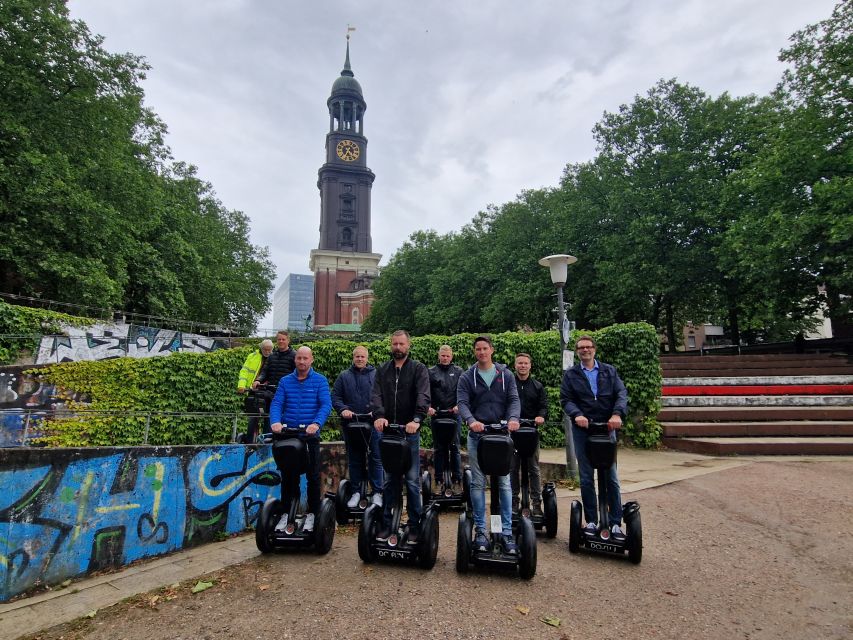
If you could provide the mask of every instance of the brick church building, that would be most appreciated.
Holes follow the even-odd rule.
[[[327,103],[329,114],[329,130],[326,136],[326,160],[317,173],[321,202],[319,247],[310,252],[309,268],[314,274],[314,327],[320,328],[332,325],[360,325],[370,312],[374,299],[372,284],[377,275],[381,254],[372,253],[371,226],[371,190],[375,175],[366,164],[367,140],[364,134],[364,114],[367,106],[361,88],[350,66],[349,39],[347,35],[346,59],[341,75],[334,82]]]

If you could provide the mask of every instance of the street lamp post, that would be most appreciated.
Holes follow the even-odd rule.
[[[539,259],[539,264],[549,268],[551,279],[557,290],[558,306],[558,331],[560,339],[560,353],[563,372],[573,365],[573,353],[566,349],[570,336],[570,329],[565,314],[563,290],[567,280],[567,267],[578,260],[575,256],[564,254],[556,254]],[[563,425],[565,438],[566,456],[566,466],[569,477],[574,480],[578,480],[578,469],[571,429],[571,418],[563,412]]]

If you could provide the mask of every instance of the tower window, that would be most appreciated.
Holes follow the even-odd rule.
[[[345,228],[342,230],[341,239],[342,245],[352,246],[352,240],[352,232],[350,228]]]

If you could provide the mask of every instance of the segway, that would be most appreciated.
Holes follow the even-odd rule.
[[[642,557],[642,529],[639,503],[633,501],[623,504],[623,517],[626,529],[624,541],[614,539],[611,534],[609,523],[609,512],[607,480],[610,469],[616,462],[616,441],[612,440],[606,422],[589,422],[586,449],[587,458],[594,469],[597,480],[598,518],[598,531],[589,533],[582,528],[583,507],[581,501],[575,500],[571,503],[569,545],[570,552],[578,553],[581,549],[621,557],[627,556],[629,560],[635,564],[640,564]]]
[[[542,487],[542,495],[543,515],[533,514],[530,507],[529,466],[529,457],[535,453],[539,440],[538,430],[534,420],[528,419],[521,419],[519,429],[511,433],[511,435],[520,464],[520,486],[521,496],[519,509],[513,511],[513,529],[516,530],[522,516],[529,518],[537,532],[545,530],[546,537],[552,538],[556,537],[558,526],[558,513],[554,482],[548,482]]]
[[[262,441],[265,431],[269,428],[266,406],[267,401],[273,397],[276,391],[276,387],[266,383],[261,383],[255,388],[251,388],[247,390],[248,404],[252,409],[249,419],[253,418],[257,416],[258,421],[256,432],[253,437],[248,433],[237,434],[236,443],[241,444],[253,444]]]
[[[348,455],[359,455],[363,463],[365,472],[361,484],[357,487],[348,479],[341,479],[335,497],[336,518],[339,525],[344,525],[352,521],[358,521],[362,519],[367,508],[373,501],[374,492],[369,490],[369,449],[373,426],[366,420],[370,418],[371,414],[353,414],[353,419],[342,427],[348,446]],[[351,508],[347,506],[349,501],[355,491],[358,491],[361,497],[357,505]]]
[[[439,530],[436,508],[432,504],[424,508],[421,519],[419,539],[414,545],[408,541],[409,524],[402,525],[403,495],[406,486],[405,475],[411,467],[411,448],[406,436],[404,425],[390,424],[384,428],[380,445],[381,458],[386,475],[391,474],[403,477],[399,494],[392,510],[392,520],[389,537],[385,540],[377,540],[377,533],[382,526],[383,508],[376,504],[369,505],[361,522],[358,537],[358,553],[364,563],[373,563],[380,559],[406,563],[416,564],[425,569],[432,569],[436,563],[439,539]]]
[[[266,554],[278,550],[313,547],[318,554],[326,554],[331,548],[335,533],[335,510],[333,501],[327,497],[322,499],[320,510],[315,516],[314,530],[307,532],[303,531],[305,516],[299,496],[295,496],[291,503],[287,523],[283,530],[275,529],[285,513],[282,500],[270,497],[266,500],[258,517],[255,530],[256,544],[260,552]],[[264,434],[264,442],[271,442],[273,455],[277,466],[282,474],[289,474],[290,479],[297,478],[308,470],[308,447],[299,434],[304,434],[306,426],[302,425],[298,428],[284,427],[280,433]]]
[[[453,491],[451,467],[451,446],[456,436],[458,425],[456,416],[451,410],[437,410],[435,414],[430,420],[430,426],[432,431],[434,455],[436,459],[441,457],[445,464],[441,479],[435,478],[440,484],[440,491],[433,493],[432,488],[432,477],[429,471],[424,471],[421,478],[423,505],[432,504],[439,508],[456,508],[463,507],[468,501],[468,491],[470,487],[470,471],[465,469],[462,481],[462,491]]]
[[[467,573],[472,565],[498,570],[513,572],[517,571],[522,579],[531,579],[535,575],[537,562],[536,534],[532,522],[528,517],[521,515],[517,529],[514,534],[519,551],[517,555],[506,554],[501,543],[502,529],[499,496],[499,477],[508,474],[511,469],[514,447],[506,423],[486,425],[477,448],[478,463],[484,475],[489,476],[491,527],[491,550],[478,552],[473,546],[474,521],[470,499],[464,512],[459,516],[457,534],[456,569],[458,573]]]

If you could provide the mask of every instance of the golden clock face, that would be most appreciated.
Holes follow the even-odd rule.
[[[360,149],[356,142],[347,139],[343,139],[338,143],[336,149],[338,157],[345,161],[351,162],[357,160],[360,154]]]

